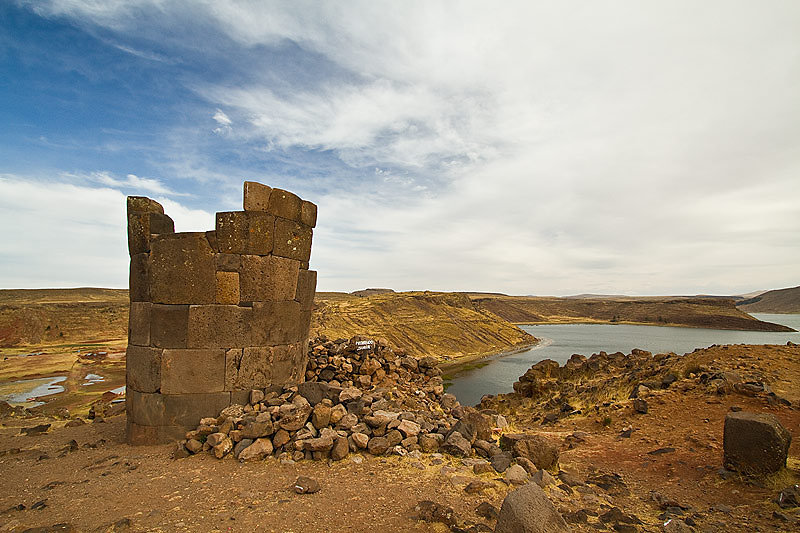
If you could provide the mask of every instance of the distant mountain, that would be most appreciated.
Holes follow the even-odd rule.
[[[374,295],[379,294],[384,294],[395,293],[394,289],[384,288],[366,288],[368,289],[359,290],[351,292],[350,294],[356,296],[361,297],[365,297]]]
[[[737,302],[737,307],[742,310],[748,313],[781,313],[785,314],[800,313],[800,285],[798,287],[767,291],[754,297]]]

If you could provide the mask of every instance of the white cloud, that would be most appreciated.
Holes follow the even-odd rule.
[[[121,192],[111,188],[102,188],[2,174],[0,178],[0,226],[14,229],[3,233],[3,244],[0,248],[0,262],[3,266],[2,288],[34,288],[90,286],[127,288],[129,261],[127,246],[126,213],[126,196]],[[165,207],[165,212],[174,219],[177,231],[204,231],[213,229],[214,219],[212,214],[187,208],[167,198],[157,198]]]
[[[91,21],[123,33],[134,31],[137,13],[157,13],[169,21],[198,21],[219,29],[226,37],[247,48],[276,47],[287,39],[345,71],[346,75],[316,78],[314,84],[277,83],[268,73],[234,85],[210,76],[191,86],[217,110],[213,117],[227,140],[285,149],[332,151],[355,171],[380,168],[371,182],[355,181],[319,198],[320,226],[315,237],[314,258],[320,269],[320,288],[349,289],[370,285],[403,288],[476,289],[528,293],[629,292],[736,292],[795,284],[800,265],[799,206],[790,200],[798,194],[800,112],[795,93],[800,80],[797,58],[800,5],[796,1],[750,2],[583,2],[568,5],[533,2],[419,2],[276,3],[219,1],[191,4],[154,1],[140,3],[51,0],[35,9]]]
[[[123,178],[117,178],[112,173],[105,171],[96,171],[87,174],[63,173],[63,178],[79,183],[96,183],[116,189],[122,189],[132,194],[152,194],[176,196],[186,196],[186,194],[173,191],[163,184],[160,180],[149,178],[143,178],[132,174],[128,174]]]

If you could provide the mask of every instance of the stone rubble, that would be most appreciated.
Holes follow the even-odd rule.
[[[507,464],[493,465],[499,473],[511,466],[513,455],[502,450],[493,440],[493,435],[508,423],[497,413],[461,406],[451,394],[445,394],[441,373],[432,357],[418,359],[406,356],[403,351],[390,348],[385,341],[356,336],[351,339],[329,340],[323,337],[310,342],[304,383],[298,385],[251,390],[247,405],[234,404],[222,410],[216,418],[204,417],[197,428],[186,433],[182,446],[190,454],[208,452],[219,458],[232,456],[243,462],[276,456],[283,461],[298,461],[306,459],[339,461],[354,453],[406,455],[410,452],[435,453],[441,451],[463,457],[479,456],[489,459],[497,455],[507,456]],[[523,476],[515,471],[517,483]],[[520,468],[527,479],[526,469]]]

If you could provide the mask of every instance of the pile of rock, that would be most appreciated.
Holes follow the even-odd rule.
[[[492,439],[494,431],[507,425],[503,417],[491,411],[480,411],[459,405],[454,396],[445,393],[440,373],[433,358],[414,359],[390,348],[384,342],[358,337],[348,340],[329,341],[321,338],[310,344],[307,382],[278,389],[252,390],[247,405],[233,405],[223,410],[217,418],[204,418],[196,429],[188,432],[182,446],[188,454],[209,451],[219,458],[231,455],[244,462],[276,454],[283,460],[322,459],[340,460],[353,452],[367,452],[374,455],[393,454],[403,455],[416,450],[429,453],[441,451],[464,457],[476,454],[487,457],[502,453]]]

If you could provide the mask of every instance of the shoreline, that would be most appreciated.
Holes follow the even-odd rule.
[[[575,320],[551,321],[532,322],[534,321],[518,322],[511,322],[517,326],[558,325],[570,325],[574,324],[595,325],[631,325],[661,327],[670,327],[700,329],[727,331],[741,331],[771,333],[787,333],[796,332],[798,331],[788,326],[770,322],[760,321],[760,323],[771,324],[786,329],[748,329],[738,328],[712,327],[689,324],[624,321],[609,322],[611,321],[584,319],[577,319]]]
[[[444,373],[450,374],[459,372],[465,367],[469,365],[489,358],[503,356],[518,353],[539,345],[542,342],[540,338],[534,337],[533,341],[517,344],[510,348],[464,356],[456,360],[446,361],[442,362],[437,365]]]

